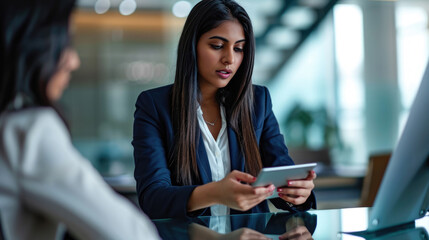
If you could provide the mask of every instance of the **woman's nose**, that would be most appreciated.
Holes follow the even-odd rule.
[[[227,49],[224,53],[224,55],[222,59],[222,63],[225,65],[229,65],[234,63],[234,53],[233,49]]]
[[[80,59],[78,53],[77,54],[76,50],[72,49],[69,54],[70,54],[70,57],[69,66],[71,70],[72,71],[73,71],[79,68],[80,64]]]

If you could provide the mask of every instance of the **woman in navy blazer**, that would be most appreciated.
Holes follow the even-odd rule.
[[[174,84],[142,92],[138,98],[136,104],[133,138],[135,165],[135,174],[139,203],[141,207],[151,218],[192,217],[211,214],[215,206],[227,206],[229,214],[265,212],[269,211],[266,198],[278,190],[280,198],[270,199],[276,207],[291,211],[306,210],[317,207],[313,193],[315,174],[312,170],[305,180],[289,181],[287,187],[275,189],[273,185],[255,188],[250,185],[262,167],[293,165],[276,119],[272,111],[271,98],[266,87],[252,85],[251,80],[254,61],[255,43],[250,19],[244,9],[233,0],[203,0],[194,7],[187,18],[179,43],[175,80]],[[223,161],[228,172],[224,173],[210,167],[216,161]],[[219,173],[223,179],[217,179]],[[209,142],[219,145],[214,147]]]

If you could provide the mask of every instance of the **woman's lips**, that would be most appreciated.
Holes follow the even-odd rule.
[[[220,78],[225,79],[229,78],[231,75],[232,71],[228,69],[229,70],[217,70],[216,73]]]

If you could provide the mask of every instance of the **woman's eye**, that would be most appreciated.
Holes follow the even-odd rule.
[[[233,49],[237,52],[243,52],[243,50],[244,49],[240,48],[237,47]]]
[[[211,44],[211,46],[212,48],[218,50],[216,49],[221,49],[222,47],[222,45],[217,45]]]

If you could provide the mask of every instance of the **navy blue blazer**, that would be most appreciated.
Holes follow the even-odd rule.
[[[170,100],[172,85],[166,86],[142,92],[137,98],[133,134],[133,138],[135,169],[134,176],[136,180],[139,204],[143,211],[151,218],[173,218],[194,217],[200,215],[210,215],[210,208],[188,213],[187,206],[190,195],[197,186],[211,182],[212,178],[208,159],[202,137],[200,136],[197,152],[197,161],[201,181],[195,185],[187,186],[180,185],[171,178],[171,169],[168,165],[168,156],[174,145],[174,135],[171,114]],[[253,123],[263,165],[265,167],[290,165],[294,164],[288,153],[283,136],[280,132],[278,123],[272,111],[271,99],[267,88],[254,85],[254,104]],[[245,161],[238,142],[237,135],[229,125],[227,129],[231,161],[231,170],[244,171]],[[317,207],[313,192],[306,202],[299,208],[291,207],[283,200],[279,198],[271,200],[277,208],[293,211],[306,210]],[[250,210],[243,212],[231,209],[231,214],[246,213],[269,212],[267,201],[263,201]]]

